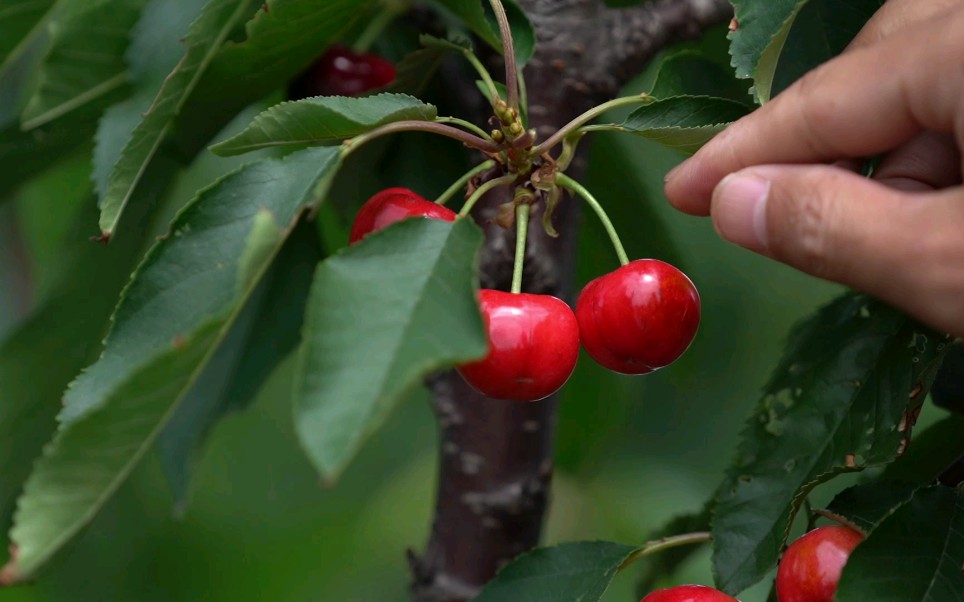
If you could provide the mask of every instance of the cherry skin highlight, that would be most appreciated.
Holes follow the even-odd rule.
[[[393,223],[411,217],[422,217],[453,222],[458,215],[450,209],[427,200],[411,190],[396,187],[381,191],[372,196],[362,207],[357,214],[350,231],[349,244],[354,244],[370,233],[384,228]]]
[[[578,358],[579,342],[578,326],[573,312],[565,302],[553,296],[522,293],[516,294],[483,288],[479,293],[479,304],[488,334],[489,350],[484,359],[457,367],[459,372],[470,386],[489,397],[520,401],[534,401],[547,397],[563,386],[571,374]]]
[[[686,275],[672,265],[653,259],[640,259],[632,262],[594,280],[585,286],[577,301],[576,312],[582,343],[588,354],[599,364],[616,372],[627,374],[645,374],[671,363],[680,357],[691,344],[700,323],[700,299],[696,288]]]
[[[857,531],[845,526],[835,525],[820,527],[807,533],[793,542],[784,553],[779,565],[776,580],[776,589],[779,602],[833,602],[835,594],[842,570],[854,548],[865,538]]]
[[[682,585],[652,592],[642,599],[641,602],[739,602],[738,600],[720,591],[710,587],[699,585]]]
[[[289,96],[294,99],[316,96],[358,96],[372,90],[384,87],[393,82],[397,76],[395,66],[389,61],[375,54],[357,53],[349,48],[338,45],[333,45],[292,84]]]

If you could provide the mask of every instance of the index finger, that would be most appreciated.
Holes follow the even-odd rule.
[[[850,50],[873,44],[903,29],[916,23],[930,18],[958,4],[961,0],[888,0],[871,18],[850,43],[847,50]]]
[[[712,191],[724,176],[754,165],[789,163],[820,163],[877,154],[898,146],[921,131],[953,132],[956,119],[964,124],[964,106],[959,101],[964,90],[964,6],[960,5],[868,46],[853,49],[809,73],[768,104],[730,126],[667,176],[666,195],[672,204],[686,213],[708,215]]]

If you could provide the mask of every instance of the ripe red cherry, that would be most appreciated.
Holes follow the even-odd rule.
[[[576,313],[583,345],[589,355],[602,366],[623,374],[644,374],[671,363],[683,354],[693,340],[700,322],[700,300],[696,288],[686,275],[672,265],[652,258],[634,261],[592,281],[584,287],[577,302]]]
[[[739,602],[738,600],[718,590],[706,586],[698,585],[682,585],[656,591],[649,594],[640,601],[643,602]]]
[[[393,64],[384,58],[374,54],[360,54],[344,46],[331,45],[318,61],[312,65],[292,84],[289,96],[293,99],[322,95],[327,96],[357,96],[369,91],[386,86],[395,80],[396,70]]]
[[[350,231],[349,244],[354,244],[368,234],[386,227],[391,224],[409,217],[423,217],[448,221],[455,221],[457,214],[450,209],[427,200],[410,190],[396,187],[381,191],[372,196],[362,207],[357,214]]]
[[[522,401],[535,401],[548,396],[563,386],[573,371],[578,357],[579,343],[578,326],[573,312],[565,302],[553,296],[522,293],[515,294],[483,288],[479,293],[480,308],[488,333],[489,351],[484,359],[458,367],[458,371],[471,386],[482,393],[493,398]]]
[[[793,542],[784,553],[779,565],[776,581],[776,587],[779,602],[833,602],[835,594],[842,570],[854,548],[865,538],[862,534],[848,527],[836,525],[820,527],[809,532]]]

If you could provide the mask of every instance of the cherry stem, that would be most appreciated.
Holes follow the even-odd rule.
[[[696,532],[667,537],[648,542],[641,548],[635,551],[626,558],[619,567],[620,572],[636,561],[647,556],[669,549],[686,545],[706,543],[712,541],[711,533],[707,532]]]
[[[499,25],[503,46],[503,51],[506,75],[505,81],[507,90],[507,96],[506,101],[508,106],[518,111],[519,107],[519,99],[518,72],[511,29],[505,9],[500,0],[489,0]]]
[[[533,150],[533,154],[537,156],[550,150],[562,141],[571,133],[592,120],[613,109],[636,104],[643,104],[651,102],[652,98],[645,93],[641,95],[617,98],[597,106],[581,114],[557,131]]]
[[[581,196],[595,212],[600,220],[610,239],[621,265],[627,265],[630,261],[610,219],[601,205],[586,188],[576,181],[562,173],[556,173],[556,183],[561,186]]]
[[[444,205],[460,190],[465,187],[472,178],[481,173],[495,166],[496,162],[492,160],[487,160],[470,170],[455,182],[435,200],[435,204]]]
[[[521,203],[516,206],[516,223],[517,227],[516,236],[516,244],[513,274],[510,292],[514,294],[520,293],[522,289],[522,281],[526,248],[527,235],[531,206],[526,203]]]
[[[491,75],[488,71],[471,50],[465,49],[463,54],[468,61],[476,70],[489,92],[490,96],[490,102],[494,105],[497,100],[501,98],[497,87]]]
[[[494,153],[499,152],[500,146],[475,135],[445,124],[428,121],[410,120],[412,121],[399,121],[382,126],[366,133],[347,140],[343,144],[342,155],[345,156],[360,146],[377,138],[387,135],[401,132],[418,131],[432,133],[448,137],[462,142],[466,145],[484,152]]]
[[[513,182],[518,177],[514,174],[508,174],[484,183],[477,189],[473,193],[466,201],[459,213],[460,218],[468,215],[478,200],[489,191],[501,185],[507,185]]]
[[[487,141],[492,142],[493,141],[489,133],[476,125],[468,121],[459,118],[445,116],[447,117],[436,117],[435,122],[438,123],[444,123],[456,125],[475,133]]]

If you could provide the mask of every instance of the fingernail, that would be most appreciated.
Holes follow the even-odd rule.
[[[718,184],[713,194],[711,213],[716,231],[726,240],[755,251],[764,251],[767,246],[766,215],[766,205],[770,190],[770,182],[755,175],[738,173],[729,175]]]

